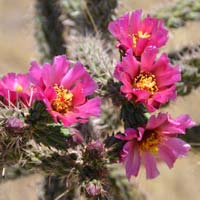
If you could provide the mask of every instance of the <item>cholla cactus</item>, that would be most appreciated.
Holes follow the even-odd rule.
[[[117,0],[82,0],[84,1],[78,0],[73,1],[67,0],[61,0],[61,4],[64,7],[63,12],[65,13],[67,20],[66,18],[65,24],[75,30],[79,32],[79,34],[84,35],[88,34],[89,33],[96,33],[101,32],[104,37],[105,38],[109,38],[109,35],[107,29],[108,24],[113,18],[115,14],[115,9],[117,6]]]
[[[115,59],[114,61],[113,56],[110,51],[110,47],[106,46],[105,41],[100,34],[93,36],[89,34],[90,35],[84,36],[75,36],[72,41],[74,42],[69,44],[70,48],[70,55],[69,55],[72,60],[79,60],[86,65],[87,69],[98,84],[101,91],[102,92],[106,90],[105,86],[107,85],[108,80],[112,79],[112,73],[114,69]]]
[[[84,0],[85,3],[84,8],[84,13],[87,18],[88,24],[88,28],[92,27],[93,28],[95,32],[100,31],[104,34],[108,33],[107,29],[108,23],[112,20],[114,15],[115,9],[117,6],[117,0]]]
[[[188,115],[182,115],[175,119],[171,118],[169,114],[161,113],[152,116],[153,111],[157,110],[163,104],[176,97],[176,90],[175,83],[180,80],[180,71],[169,63],[167,55],[163,54],[157,59],[158,48],[164,45],[167,39],[167,31],[159,20],[151,17],[141,19],[142,11],[138,10],[129,14],[126,14],[110,24],[109,29],[118,41],[121,52],[121,59],[114,68],[112,56],[99,36],[76,37],[78,45],[71,47],[71,58],[81,60],[85,65],[67,59],[65,55],[55,56],[52,63],[39,64],[33,61],[27,74],[20,74],[10,73],[2,77],[0,81],[0,99],[2,111],[1,118],[1,131],[0,150],[1,154],[0,167],[5,171],[6,165],[12,166],[16,164],[22,169],[35,171],[42,170],[47,176],[52,175],[58,176],[66,184],[65,191],[55,199],[63,198],[72,199],[82,196],[94,199],[125,199],[136,198],[139,193],[130,191],[131,184],[113,171],[113,166],[120,161],[125,167],[126,175],[129,180],[134,176],[138,176],[139,170],[143,163],[148,180],[160,175],[157,167],[158,159],[164,161],[171,169],[177,158],[185,155],[191,146],[177,137],[178,134],[184,134],[186,129],[195,124]],[[94,1],[85,1],[90,16]],[[100,120],[101,108],[101,103],[106,104],[103,108],[104,114]],[[117,123],[122,124],[121,131],[116,130],[117,125],[111,123]],[[98,5],[106,6],[105,1],[101,1]],[[113,129],[112,135],[108,130]],[[112,118],[112,114],[118,116]],[[90,119],[96,117],[96,121]],[[111,111],[106,113],[106,109]]]
[[[41,0],[37,0],[36,3],[36,10],[35,8],[36,14],[36,29],[35,34],[38,44],[39,50],[41,54],[41,60],[43,61],[47,61],[51,60],[53,56],[61,54],[65,54],[66,51],[64,45],[65,42],[63,36],[64,27],[60,19],[62,12],[60,4],[60,0],[50,0],[52,1],[45,0],[39,1]]]
[[[187,21],[199,20],[200,18],[200,1],[198,0],[181,0],[179,1],[175,1],[175,3],[171,3],[173,4],[166,7],[167,6],[165,6],[156,10],[154,16],[160,18],[164,19],[166,26],[170,27],[171,28],[177,28],[183,26],[184,26]]]
[[[200,46],[198,45],[194,46],[192,46],[186,47],[176,52],[171,52],[169,55],[170,58],[172,63],[181,66],[182,74],[182,80],[178,83],[177,87],[177,91],[179,95],[186,95],[188,94],[194,89],[200,85]]]

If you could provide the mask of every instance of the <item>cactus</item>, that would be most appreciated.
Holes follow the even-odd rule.
[[[175,64],[179,64],[180,68],[181,66],[182,74],[182,78],[181,82],[179,82],[177,86],[177,90],[178,94],[182,96],[185,95],[189,94],[191,91],[200,85],[200,45],[195,45],[197,46],[191,46],[182,48],[180,51],[175,52],[171,52],[169,55],[170,58],[172,63]]]
[[[109,36],[107,28],[108,24],[113,18],[115,14],[115,9],[117,6],[117,0],[86,0],[82,1],[78,0],[74,1],[66,0],[61,0],[61,3],[63,7],[63,12],[65,13],[66,19],[66,25],[79,32],[79,34],[85,35],[88,33],[95,33],[100,32],[102,33],[104,38],[109,38]]]
[[[83,23],[85,27],[81,26],[75,28],[78,32],[72,44],[68,42],[69,57],[74,60],[78,59],[84,64],[99,86],[98,94],[103,98],[104,104],[102,107],[103,113],[102,117],[97,120],[92,120],[85,124],[70,128],[63,127],[59,122],[55,124],[42,102],[36,101],[31,108],[19,112],[15,110],[11,114],[7,114],[4,109],[0,122],[2,128],[0,138],[0,150],[1,154],[0,165],[4,170],[6,165],[12,165],[17,163],[17,166],[28,171],[33,171],[42,170],[47,175],[44,187],[45,190],[44,195],[44,199],[76,199],[80,197],[105,200],[110,199],[128,200],[129,199],[145,199],[145,195],[140,192],[135,184],[129,183],[121,173],[121,169],[109,166],[117,161],[124,142],[108,134],[113,130],[119,129],[122,125],[121,121],[124,121],[124,128],[136,128],[140,125],[146,124],[148,118],[144,105],[134,105],[121,96],[119,89],[121,85],[113,80],[114,62],[113,56],[108,43],[106,43],[107,26],[114,12],[117,2],[116,0],[104,1],[106,0],[97,1],[85,0],[81,5],[80,1],[57,0],[51,1],[41,1],[37,0],[37,10],[39,29],[37,37],[43,54],[43,60],[47,60],[55,55],[65,53],[63,34],[64,29],[59,17],[64,13],[72,20],[76,27],[79,23]],[[199,62],[195,56],[189,62],[185,53],[180,59],[175,59],[172,53],[171,58],[173,63],[182,62],[188,65],[183,73],[189,73],[187,67],[191,65],[195,69]],[[9,140],[12,138],[9,134],[16,134],[14,142]],[[84,137],[84,140],[79,133],[80,130]],[[184,84],[188,86],[188,82],[184,80]],[[65,7],[70,10],[64,12]],[[115,106],[119,106],[117,113]],[[102,35],[96,33],[102,31]],[[74,10],[81,9],[76,13]],[[61,9],[61,5],[66,5]],[[17,150],[12,153],[12,149]],[[86,35],[87,30],[90,34]],[[76,183],[77,188],[73,187]],[[79,20],[81,16],[83,21]],[[49,182],[54,186],[52,188]],[[69,38],[73,38],[70,34]],[[102,142],[106,136],[108,137]],[[17,113],[17,116],[12,116]]]
[[[145,200],[146,198],[145,194],[140,190],[138,189],[136,184],[129,182],[124,176],[119,168],[119,166],[115,165],[117,166],[113,167],[112,168],[110,171],[109,178],[111,185],[112,189],[111,187],[112,194],[110,199],[113,200],[117,199],[118,200]]]
[[[53,56],[61,54],[65,54],[66,52],[64,45],[65,43],[63,36],[64,27],[61,21],[60,20],[61,12],[61,8],[59,2],[61,1],[57,0],[50,0],[52,1],[44,0],[37,0],[35,5],[36,9],[36,27],[35,36],[37,40],[40,53],[41,53],[41,61],[49,61]]]
[[[93,36],[89,34],[90,35],[84,36],[76,36],[73,41],[74,42],[69,45],[70,47],[70,52],[71,52],[69,56],[72,60],[78,60],[84,64],[87,68],[90,73],[99,85],[99,90],[101,90],[105,91],[106,89],[105,87],[109,79],[112,79],[114,68],[115,61],[112,57],[111,52],[110,54],[111,49],[105,45],[105,41],[100,34]]]
[[[168,6],[167,7],[165,6],[156,10],[153,15],[158,18],[162,18],[165,22],[166,26],[167,26],[171,28],[178,28],[185,25],[186,22],[189,21],[199,20],[200,18],[200,1],[198,0],[180,0],[176,2],[175,3]]]

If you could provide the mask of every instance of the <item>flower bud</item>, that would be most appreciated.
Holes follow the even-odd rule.
[[[86,149],[86,152],[90,155],[88,156],[92,159],[97,159],[102,158],[105,153],[105,151],[103,143],[98,140],[96,141],[92,141],[94,142],[89,143]]]
[[[72,141],[76,144],[81,144],[85,141],[84,140],[80,132],[76,129],[71,129],[71,131]]]
[[[90,182],[86,185],[86,189],[85,187],[88,196],[90,197],[94,197],[100,195],[102,192],[103,191],[102,186],[100,182],[101,181],[94,180]]]
[[[24,126],[25,125],[23,121],[20,119],[16,117],[11,117],[7,119],[5,123],[5,129],[10,133],[14,135],[16,135],[22,133]]]
[[[69,146],[70,147],[74,147],[83,143],[84,141],[84,140],[81,134],[78,130],[74,128],[70,128],[69,131],[69,137],[67,138],[67,142]]]

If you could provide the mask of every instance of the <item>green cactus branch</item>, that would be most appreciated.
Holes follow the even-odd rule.
[[[111,184],[111,191],[113,192],[110,199],[113,200],[145,200],[146,198],[145,194],[140,190],[138,189],[136,184],[133,183],[128,181],[126,177],[122,174],[122,170],[121,169],[120,170],[118,165],[111,167],[111,168],[109,176],[109,180]]]
[[[158,9],[154,12],[154,17],[161,18],[164,20],[166,26],[170,28],[178,28],[185,25],[186,22],[189,21],[200,20],[200,0],[179,0],[177,1],[171,5],[167,6],[166,5]]]
[[[60,0],[37,0],[35,5],[36,9],[36,29],[35,34],[38,44],[40,52],[42,56],[41,60],[44,61],[49,61],[53,56],[66,53],[65,46],[65,42],[63,36],[64,27],[60,19],[60,17],[62,13],[61,11]]]
[[[112,79],[112,75],[114,70],[115,61],[110,54],[111,49],[105,45],[106,41],[103,39],[102,35],[98,34],[94,36],[90,34],[89,34],[85,36],[77,36],[74,39],[73,43],[70,44],[70,55],[69,55],[72,60],[78,60],[84,64],[94,79],[95,79],[99,86],[99,92],[105,92],[105,87],[109,79]],[[104,94],[100,94],[101,96]]]
[[[177,90],[178,94],[182,96],[185,95],[189,94],[193,89],[197,88],[200,84],[200,45],[197,45],[193,46],[185,47],[178,51],[169,53],[169,59],[170,57],[172,63],[174,64],[178,64],[181,68],[182,72],[182,78],[181,82],[179,82],[177,86]]]
[[[88,33],[92,34],[96,34],[97,32],[101,32],[104,38],[108,38],[109,36],[107,28],[108,24],[113,18],[115,14],[115,9],[117,6],[117,0],[82,0],[84,1],[78,0],[73,1],[67,0],[61,0],[61,2],[63,6],[63,12],[65,13],[66,17],[66,25],[67,25],[78,32],[79,34],[84,35],[88,34]]]

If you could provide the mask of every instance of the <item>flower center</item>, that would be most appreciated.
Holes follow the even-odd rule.
[[[138,39],[141,39],[139,38],[144,39],[148,39],[151,35],[149,33],[145,32],[143,33],[142,31],[138,31],[138,33],[137,34],[133,34],[132,37],[133,43],[133,47],[136,48],[137,43]]]
[[[152,96],[155,92],[159,91],[158,90],[157,84],[156,82],[155,75],[154,75],[150,73],[141,73],[135,78],[134,87],[144,90],[145,90],[151,93]]]
[[[16,84],[15,89],[17,93],[21,93],[23,91],[23,87],[19,84]]]
[[[72,105],[73,94],[62,86],[59,86],[55,85],[54,88],[56,92],[57,96],[53,101],[51,105],[53,110],[54,110],[62,114],[65,114],[66,113],[71,109]]]
[[[141,150],[144,151],[148,151],[152,153],[157,153],[159,150],[158,144],[160,143],[160,136],[155,132],[145,132],[143,136],[143,138],[141,142],[139,143],[140,147]]]

